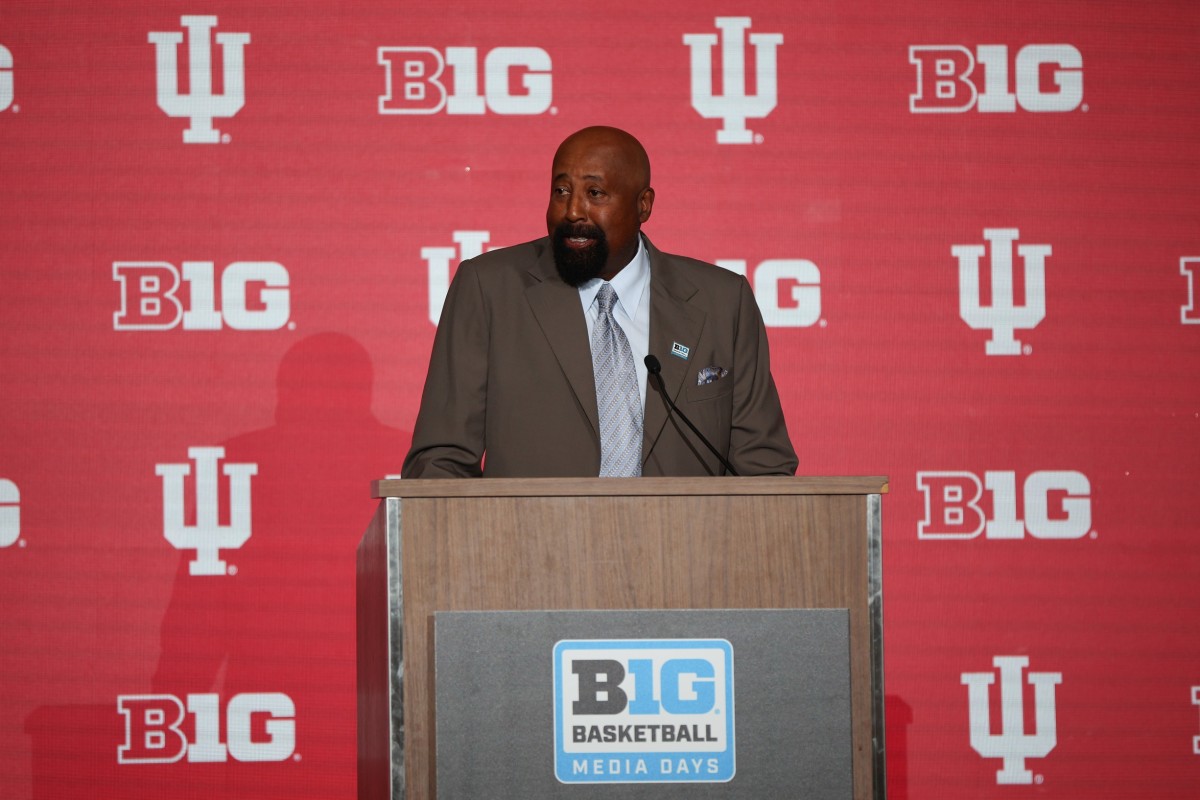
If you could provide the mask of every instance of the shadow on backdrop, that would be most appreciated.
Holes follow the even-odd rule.
[[[300,341],[285,354],[278,371],[275,425],[226,440],[221,465],[251,464],[251,536],[238,548],[220,550],[226,574],[193,576],[188,568],[197,551],[183,550],[161,632],[161,650],[150,690],[171,718],[178,715],[173,698],[184,708],[191,702],[212,709],[184,714],[177,734],[164,725],[146,727],[136,719],[130,732],[114,698],[98,706],[42,707],[31,714],[26,728],[33,736],[34,799],[67,796],[74,781],[82,796],[134,798],[353,798],[356,792],[355,603],[355,549],[374,509],[368,482],[388,474],[397,474],[412,435],[383,425],[371,414],[373,368],[367,351],[350,336],[325,332]],[[179,759],[171,763],[118,764],[118,748],[131,743],[135,752]],[[195,763],[205,751],[182,752],[185,741],[219,741],[214,763]],[[222,473],[218,481],[219,524],[229,525],[230,481]],[[185,525],[196,525],[195,474],[185,479]],[[196,729],[200,717],[217,728],[207,733]],[[132,703],[138,716],[156,701]],[[62,724],[69,721],[73,743],[65,742]],[[64,769],[64,747],[74,762]]]

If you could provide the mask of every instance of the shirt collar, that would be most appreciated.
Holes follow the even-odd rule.
[[[618,299],[618,304],[627,316],[632,317],[638,307],[643,293],[648,285],[650,273],[648,254],[643,239],[639,233],[638,240],[638,249],[632,260],[614,276],[610,283]],[[579,286],[579,292],[585,308],[591,308],[604,281],[598,277]]]

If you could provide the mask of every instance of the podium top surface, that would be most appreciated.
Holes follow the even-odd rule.
[[[649,478],[549,478],[381,479],[372,482],[372,496],[376,498],[509,497],[633,496],[758,495],[866,495],[888,493],[888,478],[881,476],[761,476],[757,477]]]

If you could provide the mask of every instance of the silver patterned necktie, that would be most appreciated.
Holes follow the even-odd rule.
[[[643,412],[632,350],[624,332],[612,315],[617,296],[611,285],[604,282],[597,296],[598,316],[592,333],[591,346],[600,425],[601,455],[600,477],[639,477],[641,473],[641,449],[643,426]]]

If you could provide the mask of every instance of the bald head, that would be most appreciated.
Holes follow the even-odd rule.
[[[555,154],[554,163],[558,164],[561,158],[568,153],[580,151],[594,153],[604,153],[610,157],[612,165],[635,186],[637,191],[650,187],[651,181],[651,170],[648,156],[643,146],[634,136],[620,129],[606,126],[592,126],[577,131],[562,142]]]
[[[627,265],[637,253],[640,225],[650,218],[655,193],[650,184],[650,164],[645,150],[637,139],[624,131],[604,125],[579,130],[564,140],[555,153],[552,168],[552,189],[547,212],[547,229],[554,241],[556,259],[562,278],[575,286],[596,276],[608,280]]]

